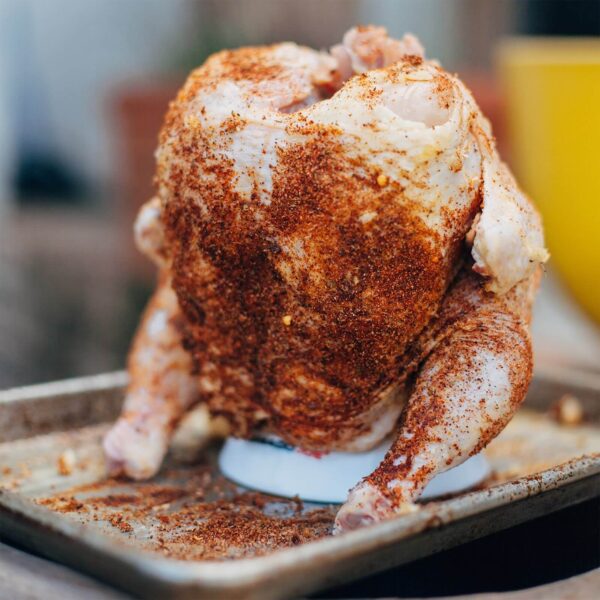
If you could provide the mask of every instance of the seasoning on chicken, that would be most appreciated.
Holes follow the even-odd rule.
[[[245,437],[270,433],[306,450],[367,450],[394,431],[395,441],[378,469],[355,486],[337,517],[337,530],[347,530],[410,510],[429,479],[481,450],[504,427],[524,397],[533,370],[528,319],[542,263],[547,259],[539,216],[498,157],[490,127],[463,83],[426,58],[417,39],[390,40],[382,27],[353,28],[328,55],[289,43],[219,52],[192,73],[168,111],[157,153],[157,197],[142,209],[135,229],[140,248],[153,258],[161,271],[159,286],[143,318],[129,358],[130,382],[123,415],[105,439],[105,450],[112,469],[140,479],[157,472],[176,422],[191,405],[204,401],[213,414],[227,417],[234,435]]]

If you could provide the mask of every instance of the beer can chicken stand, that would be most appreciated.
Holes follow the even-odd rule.
[[[157,150],[157,195],[142,208],[136,224],[137,245],[159,265],[159,284],[140,323],[129,358],[130,381],[123,414],[103,441],[110,470],[136,478],[149,478],[158,470],[178,420],[195,404],[204,403],[212,414],[226,417],[234,438],[251,439],[274,437],[305,452],[368,452],[390,436],[394,439],[378,466],[354,485],[336,517],[336,531],[345,531],[411,511],[429,481],[475,455],[505,427],[524,397],[533,371],[529,321],[542,263],[547,260],[540,218],[498,156],[490,126],[462,82],[426,57],[413,35],[394,41],[380,27],[357,27],[327,53],[288,43],[218,52],[192,73],[168,110]]]

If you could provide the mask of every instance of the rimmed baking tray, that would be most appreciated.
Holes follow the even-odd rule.
[[[244,491],[222,480],[215,468],[215,449],[211,445],[196,456],[194,464],[183,464],[173,457],[154,481],[142,484],[104,478],[99,439],[121,407],[126,374],[115,373],[0,392],[0,537],[96,576],[140,597],[245,597],[280,598],[309,593],[411,561],[600,495],[600,375],[554,371],[536,373],[525,407],[487,451],[495,476],[478,490],[425,504],[416,513],[334,538],[329,533],[335,507],[304,505]],[[565,394],[573,395],[584,409],[586,423],[575,426],[559,425],[549,414],[550,407]]]

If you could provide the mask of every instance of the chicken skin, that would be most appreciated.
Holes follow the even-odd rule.
[[[411,510],[428,480],[480,451],[506,425],[526,393],[533,367],[528,323],[541,265],[547,258],[539,216],[498,157],[490,128],[464,84],[424,56],[419,42],[411,35],[394,41],[379,27],[359,27],[345,34],[344,42],[326,54],[289,43],[219,52],[192,74],[168,110],[157,153],[157,196],[141,209],[136,225],[137,244],[160,268],[159,284],[140,325],[129,358],[130,383],[122,416],[104,440],[110,469],[139,479],[157,472],[178,419],[195,403],[205,402],[212,414],[226,416],[236,437],[275,434],[290,444],[312,451],[365,451],[392,433],[395,440],[380,466],[353,489],[337,516],[336,530],[345,531]]]

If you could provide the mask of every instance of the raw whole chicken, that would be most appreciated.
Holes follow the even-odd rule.
[[[302,449],[365,451],[392,433],[395,440],[379,468],[356,484],[337,516],[336,531],[344,531],[412,510],[427,481],[478,452],[503,429],[525,396],[533,366],[528,321],[542,263],[547,259],[540,218],[498,156],[489,125],[463,83],[426,58],[418,41],[410,35],[395,41],[381,27],[359,27],[347,32],[342,43],[327,54],[289,43],[219,52],[193,73],[169,108],[157,153],[157,196],[142,208],[135,227],[139,247],[155,261],[160,270],[158,287],[143,317],[129,357],[130,382],[122,415],[103,442],[110,470],[136,478],[150,477],[158,470],[177,421],[192,405],[205,402],[212,414],[227,417],[233,436],[275,435]]]

